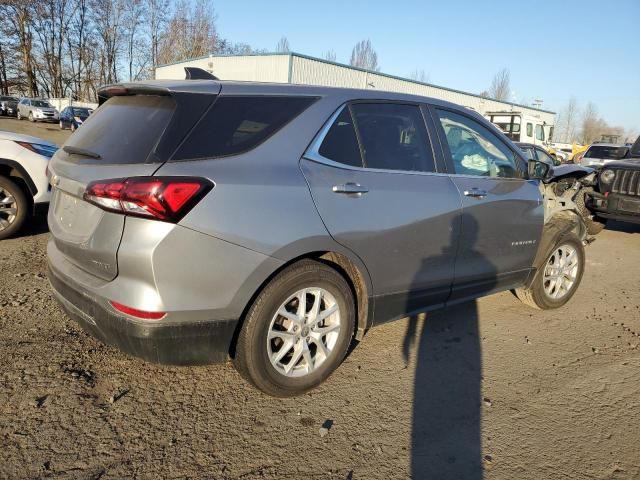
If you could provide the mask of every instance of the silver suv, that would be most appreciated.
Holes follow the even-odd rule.
[[[372,325],[513,288],[524,301],[539,308],[556,308],[566,303],[576,291],[584,269],[585,228],[580,216],[557,207],[545,209],[545,188],[537,177],[548,177],[549,165],[532,160],[528,165],[520,150],[479,114],[453,104],[429,98],[387,92],[289,85],[193,80],[124,84],[101,89],[101,106],[55,155],[49,168],[53,190],[49,219],[51,234],[48,251],[51,284],[64,309],[94,336],[129,353],[158,363],[193,364],[232,359],[243,376],[266,393],[282,396],[299,394],[320,384],[341,363],[353,338],[360,340]]]

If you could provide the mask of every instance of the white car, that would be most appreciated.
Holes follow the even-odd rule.
[[[47,177],[47,167],[50,159],[58,148],[55,144],[40,138],[8,132],[0,130],[0,240],[16,233],[28,218],[41,211],[47,211],[50,195],[50,189]]]

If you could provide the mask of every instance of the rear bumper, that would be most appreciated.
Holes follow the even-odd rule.
[[[238,320],[209,320],[168,323],[147,321],[138,321],[120,314],[108,306],[104,300],[95,298],[93,294],[62,275],[49,263],[48,276],[55,295],[67,314],[73,319],[87,332],[104,343],[114,346],[128,354],[152,362],[176,365],[192,365],[221,362],[226,361]]]

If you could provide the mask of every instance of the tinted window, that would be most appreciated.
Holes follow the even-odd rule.
[[[526,133],[528,137],[532,137],[533,135],[533,126],[531,123],[527,123],[526,128]]]
[[[67,107],[71,110],[72,110],[74,115],[77,116],[82,117],[84,116],[85,117],[89,116],[89,111],[87,108]]]
[[[290,97],[245,96],[241,97],[220,97],[197,125],[194,130],[175,155],[174,159],[207,158],[234,155],[253,149],[293,119],[314,102],[316,98],[306,97]]]
[[[583,157],[586,158],[611,159],[619,160],[624,159],[627,155],[628,147],[616,147],[610,146],[594,145],[589,148]]]
[[[318,152],[319,154],[328,159],[344,164],[353,166],[362,167],[362,161],[355,130],[349,108],[344,108],[327,133]]]
[[[522,177],[517,167],[517,158],[511,149],[487,128],[478,122],[466,116],[443,110],[437,110],[438,115],[446,137],[456,174],[498,177]]]
[[[364,157],[364,165],[368,168],[411,171],[435,171],[434,162],[422,114],[418,106],[385,103],[383,104],[354,104],[352,107]]]
[[[78,147],[100,154],[102,157],[99,161],[103,163],[144,163],[166,128],[175,108],[175,103],[171,97],[163,96],[141,95],[137,96],[117,96],[109,99],[89,117],[82,127],[67,140],[67,145]]]
[[[535,127],[536,139],[542,141],[545,139],[543,127],[542,125],[536,125]]]

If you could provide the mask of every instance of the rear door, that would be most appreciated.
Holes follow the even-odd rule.
[[[536,180],[526,180],[525,175],[526,166],[522,158],[483,121],[463,112],[438,107],[431,110],[452,179],[462,197],[462,222],[459,251],[457,256],[451,301],[459,301],[517,285],[525,280],[530,271],[537,249],[543,226],[543,210],[542,197]]]
[[[460,207],[460,200],[456,188],[447,175],[438,174],[422,111],[419,105],[366,102],[343,106],[328,122],[301,161],[301,166],[320,214],[329,232],[336,240],[359,256],[369,270],[374,290],[376,323],[410,313],[429,305],[441,305],[449,295],[454,267]]]
[[[81,129],[74,133],[54,156],[49,166],[53,190],[48,219],[53,241],[58,249],[75,265],[105,280],[112,280],[117,274],[116,255],[125,224],[125,216],[105,211],[83,200],[83,193],[91,181],[152,175],[174,150],[179,140],[198,119],[216,95],[191,95],[198,98],[198,103],[193,103],[189,96],[149,95],[113,96],[91,115]]]

